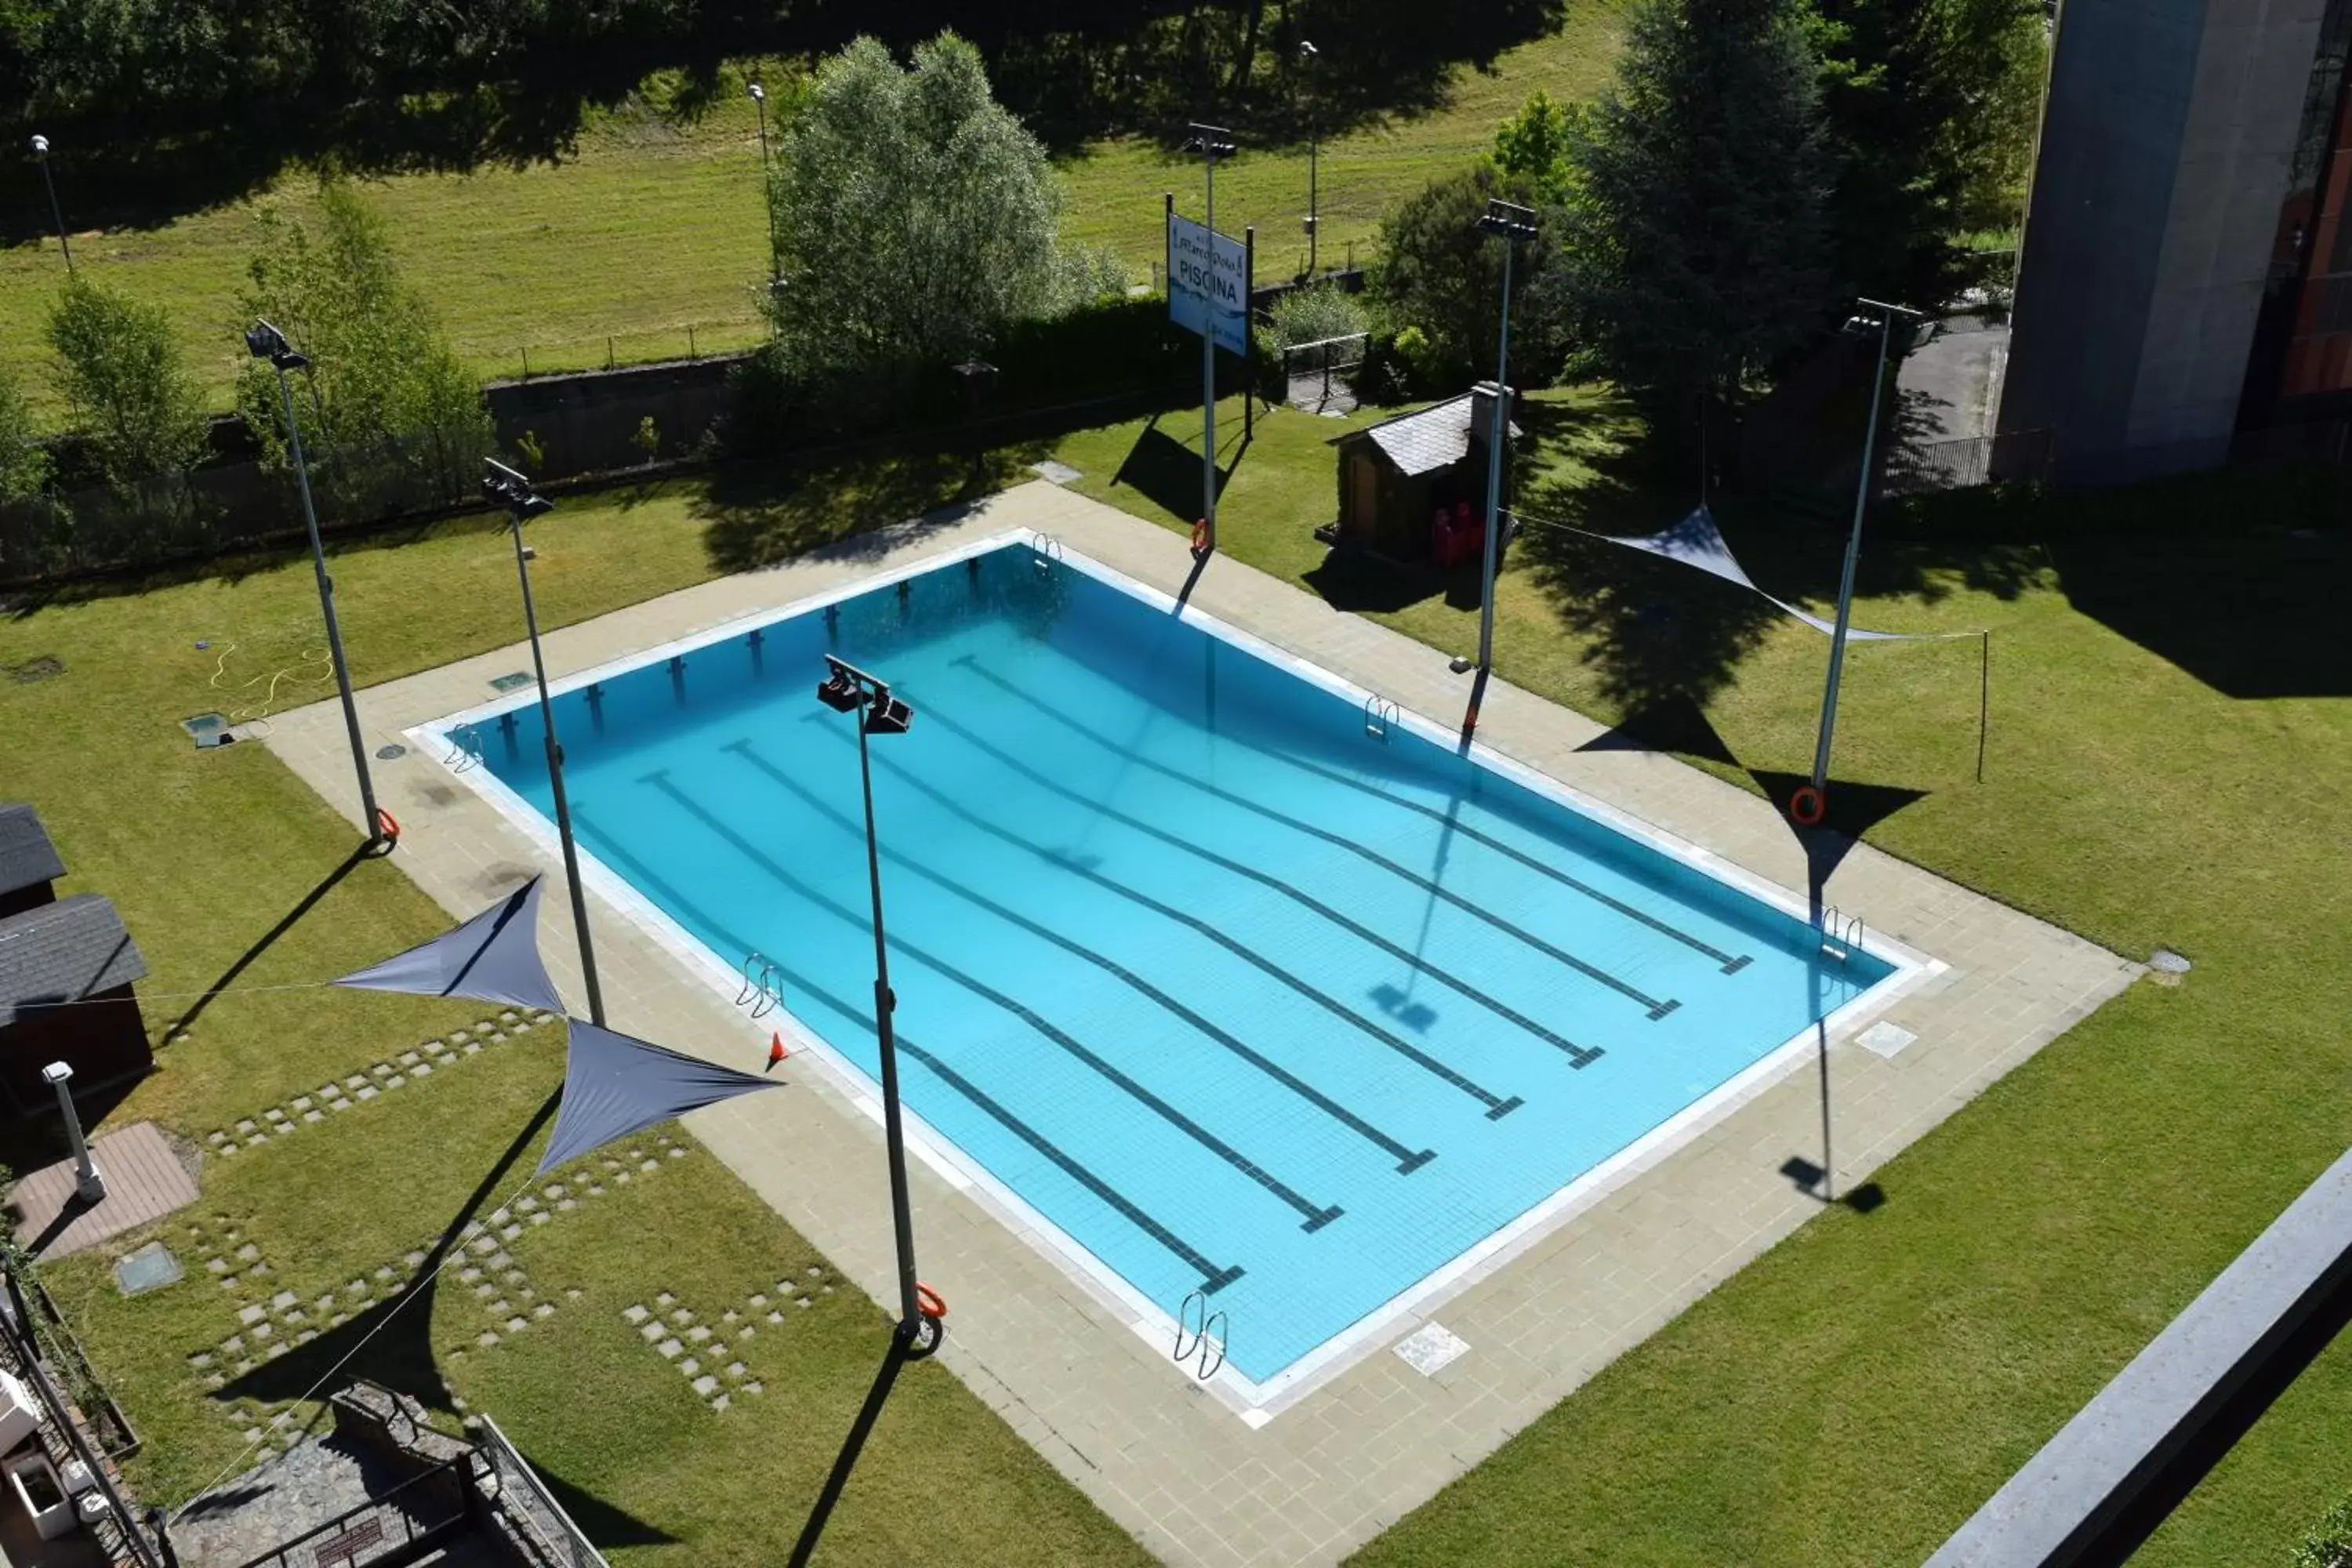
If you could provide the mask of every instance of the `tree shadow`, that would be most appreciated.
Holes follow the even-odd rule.
[[[904,541],[903,524],[923,531],[947,525],[967,514],[979,496],[1025,479],[1027,464],[1046,454],[1045,444],[1033,442],[991,451],[984,456],[984,479],[975,485],[971,453],[941,451],[864,456],[814,467],[778,462],[722,465],[711,471],[708,484],[689,507],[689,516],[704,526],[705,547],[714,566],[729,573],[766,567],[822,546],[848,544],[851,549],[877,555]]]

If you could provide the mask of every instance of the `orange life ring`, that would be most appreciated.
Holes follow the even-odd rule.
[[[1790,797],[1788,809],[1791,820],[1799,826],[1818,826],[1825,816],[1826,804],[1823,792],[1808,783],[1799,787]]]
[[[916,1298],[919,1310],[922,1315],[934,1319],[943,1319],[948,1313],[949,1309],[942,1297],[930,1286],[919,1282],[916,1288]]]
[[[1192,551],[1196,556],[1206,553],[1210,547],[1209,523],[1204,517],[1196,521],[1192,532],[1191,541]]]
[[[386,839],[396,842],[400,837],[401,829],[396,820],[389,811],[379,806],[376,813],[380,836]]]

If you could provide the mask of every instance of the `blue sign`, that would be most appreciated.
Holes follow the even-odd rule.
[[[1168,248],[1171,321],[1196,334],[1213,337],[1217,346],[1239,356],[1248,349],[1248,280],[1246,250],[1243,243],[1214,233],[1202,225],[1172,214],[1169,217]]]

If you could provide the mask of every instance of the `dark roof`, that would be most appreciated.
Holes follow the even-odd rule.
[[[0,920],[0,1029],[18,1022],[20,1014],[36,1010],[39,1004],[75,1000],[104,993],[144,977],[148,969],[110,900],[98,894],[81,894]]]
[[[0,803],[0,895],[14,892],[38,883],[55,880],[64,875],[65,868],[32,805],[23,803]]]
[[[1474,394],[1466,393],[1421,410],[1393,417],[1331,439],[1330,445],[1369,439],[1391,459],[1402,474],[1412,477],[1445,468],[1460,461],[1469,452]],[[1507,426],[1512,437],[1522,434],[1515,421]]]

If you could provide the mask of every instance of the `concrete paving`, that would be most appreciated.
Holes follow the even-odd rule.
[[[1794,1159],[1823,1168],[1842,1194],[2137,977],[2138,965],[1866,847],[1854,847],[1826,880],[1824,898],[1937,965],[1889,1005],[1843,1020],[1812,1054],[1749,1087],[1675,1144],[1656,1151],[1275,1406],[1244,1409],[1223,1380],[1205,1386],[1171,1362],[1169,1343],[972,1184],[919,1162],[912,1184],[922,1272],[953,1304],[943,1362],[1152,1552],[1171,1563],[1206,1565],[1331,1563],[1372,1537],[1821,1209],[1823,1199],[1783,1173]],[[1032,529],[1162,592],[1179,593],[1193,566],[1181,537],[1041,482],[967,509],[863,537],[768,571],[714,581],[549,635],[551,675],[580,671],[1005,531]],[[880,1134],[871,1093],[803,1052],[776,1070],[790,1088],[690,1114],[688,1129],[877,1301],[896,1298]],[[550,833],[519,827],[456,775],[413,728],[491,700],[490,679],[529,666],[525,650],[511,647],[361,693],[368,748],[404,743],[407,755],[376,765],[377,791],[405,829],[394,860],[453,916],[470,915],[535,871],[562,876]],[[1664,756],[1580,747],[1603,731],[1591,721],[1497,681],[1483,704],[1482,742],[1803,901],[1806,853],[1769,804]],[[1440,653],[1233,561],[1219,559],[1200,576],[1191,605],[1449,729],[1458,721],[1469,686]],[[591,889],[601,976],[612,1024],[741,1068],[763,1062],[770,1025],[734,1006],[731,972],[667,948],[631,898]],[[280,717],[268,743],[357,827],[359,813],[339,710],[325,703]],[[567,995],[582,995],[565,900],[543,902],[541,946]],[[1427,1373],[1389,1349],[1433,1323],[1410,1347]]]

